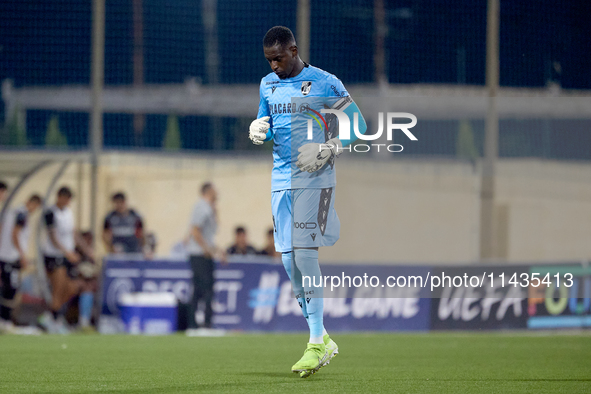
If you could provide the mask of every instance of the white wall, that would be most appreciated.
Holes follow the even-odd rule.
[[[479,172],[471,164],[452,161],[388,160],[370,161],[342,156],[337,164],[338,178],[335,204],[341,220],[341,238],[335,246],[321,251],[323,261],[426,263],[475,261],[478,255],[479,201]],[[204,181],[214,181],[219,191],[219,207],[220,225],[217,242],[225,248],[232,242],[234,226],[243,224],[248,228],[251,241],[257,248],[262,246],[266,229],[272,225],[270,201],[271,157],[263,157],[155,155],[123,153],[110,153],[103,157],[100,170],[99,227],[110,206],[109,198],[114,192],[123,191],[128,195],[129,204],[145,216],[146,228],[157,233],[160,254],[167,254],[171,246],[187,234],[189,216],[200,186]],[[503,160],[498,165],[497,198],[503,257],[510,261],[553,260],[582,260],[591,258],[591,164],[529,160]],[[76,213],[79,209],[81,228],[89,227],[89,167],[84,165],[80,183],[77,165],[72,165],[58,183],[72,186],[83,206],[72,203]],[[22,202],[31,191],[44,191],[56,166],[52,166],[33,178],[16,198]]]

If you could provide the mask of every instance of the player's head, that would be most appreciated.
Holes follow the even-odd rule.
[[[247,235],[246,230],[243,226],[239,226],[235,228],[235,241],[237,245],[242,247],[246,245],[247,243]]]
[[[119,213],[123,213],[127,210],[126,201],[126,197],[124,193],[122,192],[118,192],[113,195],[111,199],[112,201],[114,210],[118,212]]]
[[[31,213],[41,206],[42,202],[42,200],[40,196],[36,194],[32,194],[34,195],[30,196],[25,205],[29,213]]]
[[[83,239],[86,243],[88,245],[92,245],[93,241],[93,233],[90,231],[85,231],[81,233],[82,240]]]
[[[67,206],[70,202],[73,196],[71,189],[65,186],[63,186],[58,190],[57,195],[56,204],[59,208],[63,208]]]
[[[0,202],[4,201],[7,191],[8,188],[6,183],[0,181]]]
[[[211,202],[212,202],[216,201],[217,197],[217,192],[214,186],[211,182],[205,182],[201,187],[201,194],[203,198]]]
[[[263,44],[264,54],[270,66],[280,79],[288,78],[293,76],[294,70],[301,60],[299,59],[298,50],[294,36],[289,28],[282,26],[275,26],[267,32],[263,40]]]

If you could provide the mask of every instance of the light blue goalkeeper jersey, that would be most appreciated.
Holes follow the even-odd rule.
[[[336,176],[334,165],[328,164],[321,169],[313,173],[301,172],[295,165],[297,158],[297,149],[303,144],[313,142],[326,142],[324,132],[314,123],[314,140],[307,140],[307,130],[305,122],[300,122],[292,128],[292,114],[296,113],[295,103],[302,103],[307,97],[312,101],[314,97],[327,98],[334,98],[335,103],[340,97],[348,97],[349,94],[340,80],[334,75],[313,66],[306,65],[296,77],[281,80],[275,73],[271,73],[261,79],[260,90],[260,101],[257,119],[269,115],[274,144],[273,151],[272,191],[302,188],[327,188],[336,186]]]

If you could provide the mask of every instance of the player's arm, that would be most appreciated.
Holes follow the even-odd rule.
[[[49,239],[56,249],[60,250],[65,257],[72,263],[76,263],[80,260],[78,254],[72,251],[67,250],[59,241],[56,234],[55,223],[55,219],[54,215],[52,211],[47,211],[44,218],[47,229]]]
[[[331,85],[329,90],[327,91],[328,97],[341,97],[332,106],[328,111],[324,110],[322,112],[330,113],[330,110],[337,110],[346,115],[348,120],[349,128],[349,136],[338,135],[341,146],[347,146],[354,142],[358,139],[357,135],[359,134],[363,135],[367,130],[366,122],[359,108],[340,80],[332,75],[330,83]]]
[[[81,232],[77,231],[75,231],[75,243],[76,245],[88,259],[93,260],[94,260],[94,253],[92,249],[92,245],[88,244],[84,238],[82,236]]]
[[[11,236],[11,240],[15,248],[18,252],[21,266],[24,270],[27,267],[28,263],[25,252],[20,244],[19,236],[24,227],[26,223],[26,218],[23,213],[19,213],[16,218],[15,224],[13,228]]]
[[[344,87],[341,81],[335,77],[331,82],[330,89],[327,93],[327,96],[334,97],[342,97],[330,108],[321,110],[321,112],[335,115],[335,119],[343,117],[342,121],[348,123],[350,128],[349,137],[339,135],[330,139],[323,144],[315,143],[309,143],[304,145],[298,149],[298,160],[296,164],[301,171],[314,172],[322,168],[326,163],[340,155],[343,151],[343,147],[349,145],[357,139],[356,134],[365,134],[367,128],[365,120],[358,107]]]
[[[102,239],[106,249],[109,253],[114,253],[113,248],[112,239],[113,239],[112,235],[112,231],[110,225],[109,218],[108,215],[105,219],[103,229],[102,235]]]
[[[261,81],[259,92],[260,98],[258,114],[256,119],[251,123],[249,130],[249,139],[256,145],[260,145],[264,142],[273,139],[273,133],[269,122],[270,116],[269,107],[263,91],[263,84]]]
[[[137,217],[135,229],[135,235],[136,237],[139,241],[142,248],[145,244],[145,238],[143,221],[141,217],[137,214],[136,213]]]
[[[341,147],[350,145],[358,139],[357,135],[364,135],[367,130],[366,122],[360,110],[357,105],[351,97],[347,96],[338,101],[331,109],[335,109],[343,112],[349,120],[349,126],[350,128],[348,137],[339,135],[339,140]]]

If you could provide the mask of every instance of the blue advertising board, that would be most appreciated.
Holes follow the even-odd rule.
[[[296,331],[307,330],[306,322],[302,317],[300,308],[293,296],[290,283],[282,264],[269,259],[261,259],[231,262],[226,265],[217,264],[215,274],[214,327],[232,330]],[[325,326],[332,331],[365,330],[427,330],[429,326],[431,299],[421,298],[420,289],[396,293],[382,287],[360,287],[355,289],[351,288],[340,294],[334,293],[325,299]],[[103,266],[101,320],[99,326],[100,332],[117,332],[121,330],[118,301],[121,294],[132,292],[173,292],[181,303],[188,303],[192,295],[192,273],[186,261],[163,260],[143,261],[106,259]],[[392,273],[393,266],[372,266],[354,267],[350,265],[323,265],[323,275],[342,275],[344,271],[351,276],[368,272],[385,277]],[[429,268],[421,267],[396,266],[397,275],[425,275]]]

